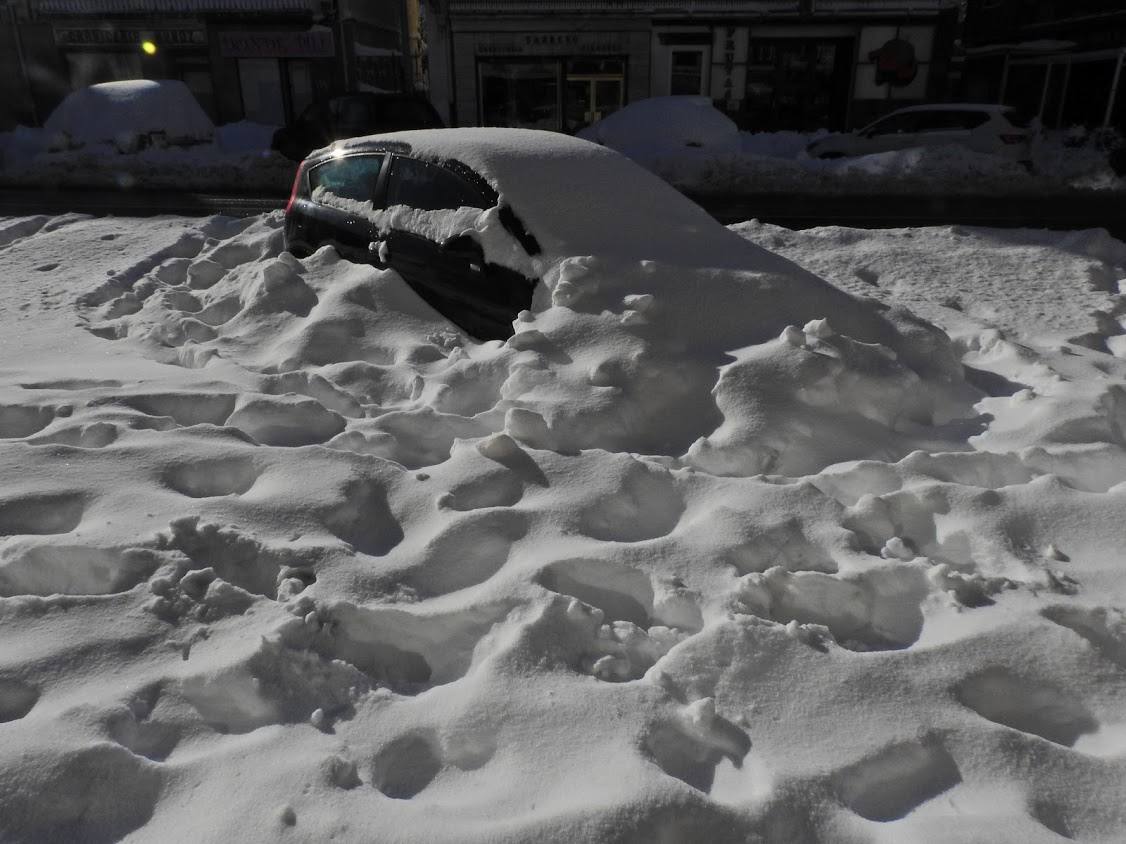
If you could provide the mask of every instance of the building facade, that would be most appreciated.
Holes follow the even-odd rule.
[[[244,120],[283,125],[316,98],[351,90],[408,90],[414,87],[404,0],[65,0],[8,0],[0,28],[0,125],[39,125],[63,97],[72,90],[100,82],[140,78],[182,80],[217,124]]]
[[[1114,126],[1126,132],[1126,67],[1126,5],[1120,0],[968,0],[964,33],[965,61],[964,83],[966,96],[989,102],[1003,102],[1037,115],[1047,127],[1087,126],[1094,127]]]
[[[572,132],[636,99],[673,94],[704,94],[747,129],[849,129],[900,106],[945,98],[958,4],[943,0],[601,0],[428,0],[426,14],[432,99],[453,125],[523,126]]]

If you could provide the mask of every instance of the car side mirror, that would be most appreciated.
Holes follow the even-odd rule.
[[[479,244],[467,235],[457,235],[446,240],[441,244],[441,248],[444,253],[452,257],[469,259],[478,261],[483,260],[483,252]]]

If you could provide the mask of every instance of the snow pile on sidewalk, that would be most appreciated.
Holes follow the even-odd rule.
[[[0,259],[14,282],[0,306],[0,637],[0,839],[277,840],[798,842],[1118,840],[1126,828],[1126,602],[1122,550],[1126,543],[1126,362],[1106,319],[1121,323],[1122,246],[1093,234],[1022,242],[981,230],[872,233],[741,228],[762,250],[706,225],[658,260],[546,254],[541,293],[509,342],[471,343],[391,273],[341,261],[329,247],[300,262],[281,251],[280,215],[244,220],[25,218],[0,222]],[[1102,307],[1103,351],[1017,333],[1006,319],[1027,288],[1067,335],[1087,333],[1082,310]],[[787,254],[828,276],[949,317],[954,340],[904,311],[853,298],[766,250]],[[976,282],[990,273],[1002,294],[992,326]],[[1043,258],[1052,286],[1023,260]]]
[[[1106,152],[1089,145],[1071,146],[1065,133],[1051,132],[1034,151],[1034,167],[1031,173],[1014,161],[956,146],[922,147],[833,160],[811,159],[805,153],[806,145],[827,133],[741,133],[738,149],[653,148],[646,145],[621,148],[622,152],[686,192],[722,194],[788,192],[849,194],[913,193],[1026,194],[1079,190],[1124,190],[1126,185],[1109,166]]]

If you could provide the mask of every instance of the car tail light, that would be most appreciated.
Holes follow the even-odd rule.
[[[1000,138],[1004,144],[1016,144],[1024,142],[1029,138],[1026,134],[1001,134]]]
[[[289,197],[285,207],[285,214],[288,215],[292,207],[298,198],[300,193],[301,185],[306,166],[304,161],[298,166]]]

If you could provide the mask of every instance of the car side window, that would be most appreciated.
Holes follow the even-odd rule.
[[[382,154],[374,155],[357,155],[329,160],[311,169],[309,176],[310,191],[315,192],[319,187],[337,196],[362,202],[370,202],[373,198],[375,188],[384,159]]]
[[[465,207],[485,209],[490,207],[490,203],[466,180],[441,166],[405,157],[394,157],[386,202],[388,207],[402,205],[422,210],[439,210]]]
[[[990,118],[989,114],[982,112],[957,112],[955,113],[958,124],[956,128],[971,130],[983,125],[987,123]]]
[[[870,127],[867,134],[871,136],[878,136],[911,132],[916,131],[917,119],[915,112],[890,116]]]
[[[985,112],[945,110],[925,112],[919,112],[919,124],[916,131],[925,132],[938,132],[964,130],[969,130],[981,125],[988,121],[988,116]]]

